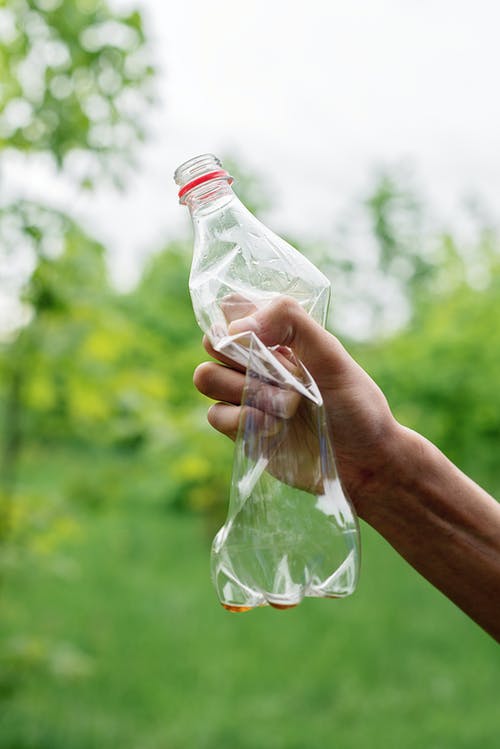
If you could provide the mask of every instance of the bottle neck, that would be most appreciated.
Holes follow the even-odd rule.
[[[208,153],[193,158],[185,162],[178,167],[174,176],[175,181],[179,187],[179,201],[188,206],[193,217],[201,214],[205,215],[221,207],[235,197],[230,187],[233,180],[231,176],[223,167],[219,159],[212,154]]]
[[[193,188],[184,196],[182,201],[189,209],[193,219],[204,216],[221,209],[237,198],[226,178],[210,180]]]

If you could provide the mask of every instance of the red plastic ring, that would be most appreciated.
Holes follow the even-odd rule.
[[[192,180],[185,185],[180,189],[178,193],[178,197],[181,198],[190,190],[195,187],[207,181],[214,179],[223,178],[227,178],[230,185],[233,181],[233,178],[224,170],[218,170],[206,174]]]

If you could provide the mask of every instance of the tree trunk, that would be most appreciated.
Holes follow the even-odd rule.
[[[20,367],[14,367],[11,373],[11,377],[7,389],[4,414],[3,443],[0,459],[0,544],[9,534],[13,496],[17,474],[17,468],[20,452],[22,439],[21,424],[21,395],[23,380],[23,374]]]

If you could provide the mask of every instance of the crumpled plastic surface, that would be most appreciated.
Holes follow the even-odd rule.
[[[222,605],[232,611],[244,611],[268,604],[279,609],[294,607],[305,597],[345,597],[355,590],[359,569],[359,534],[357,518],[339,480],[322,397],[311,375],[290,349],[280,346],[267,348],[252,331],[232,336],[228,332],[229,322],[246,316],[282,294],[295,298],[313,318],[324,325],[330,290],[328,281],[308,260],[257,222],[260,230],[251,240],[233,236],[230,248],[219,243],[220,258],[201,256],[193,264],[190,280],[190,290],[197,320],[215,349],[247,369],[233,467],[229,508],[226,522],[214,539],[211,558],[213,582]]]

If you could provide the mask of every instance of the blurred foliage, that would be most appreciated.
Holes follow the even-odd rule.
[[[51,217],[64,224],[62,252],[55,258],[40,254],[38,263],[23,291],[23,300],[29,307],[31,320],[0,353],[4,414],[4,483],[12,470],[14,443],[20,440],[48,444],[75,442],[83,447],[147,453],[165,479],[164,501],[203,509],[222,506],[231,453],[207,438],[208,431],[200,401],[191,384],[191,374],[200,356],[200,335],[192,316],[187,286],[189,256],[184,244],[175,243],[152,259],[139,285],[130,295],[120,296],[107,285],[103,249],[66,218],[56,214]],[[109,482],[91,474],[83,477],[81,487],[73,486],[71,491],[80,497],[88,493],[90,504],[100,504],[96,497]],[[131,478],[124,475],[111,480],[115,490],[108,493],[108,498],[124,490]],[[227,470],[214,471],[216,463]]]
[[[0,197],[0,303],[7,314],[0,322],[0,582],[5,584],[17,571],[57,567],[61,548],[77,535],[79,524],[75,514],[84,493],[87,507],[102,506],[104,490],[116,495],[116,480],[101,480],[109,472],[109,460],[98,478],[88,454],[73,471],[50,476],[47,482],[32,482],[19,466],[30,449],[43,446],[49,453],[71,443],[84,455],[84,445],[126,451],[140,443],[144,433],[156,426],[159,400],[166,397],[160,374],[131,353],[134,341],[142,342],[141,335],[129,324],[106,275],[104,248],[64,212],[25,200],[11,201],[4,188]],[[135,148],[145,135],[145,114],[152,99],[154,73],[141,15],[137,10],[117,11],[102,0],[0,0],[0,166],[6,152],[49,156],[64,175],[82,188],[91,189],[106,176],[121,186],[132,161]],[[39,669],[68,676],[86,670],[86,659],[72,643],[41,641],[35,633],[0,644],[0,691],[5,694],[18,683],[16,674]]]
[[[397,178],[397,175],[382,171],[378,176],[373,193],[365,201],[372,232],[378,247],[378,265],[382,273],[403,281],[409,294],[426,280],[433,270],[432,262],[425,256],[424,249],[418,240],[422,235],[421,225],[423,208],[415,192]]]
[[[24,152],[44,152],[50,154],[59,166],[85,186],[90,187],[103,172],[107,172],[120,182],[124,162],[128,161],[136,141],[144,136],[144,112],[152,98],[151,80],[154,72],[149,58],[141,14],[135,10],[122,15],[112,10],[105,1],[98,0],[4,0],[0,4],[0,147],[14,148]]]
[[[497,253],[492,255],[485,288],[474,288],[466,281],[466,266],[449,237],[443,237],[443,249],[448,256],[445,273],[442,265],[439,272],[442,281],[434,287],[441,290],[430,300],[420,300],[411,325],[389,339],[364,346],[359,356],[385,392],[399,420],[420,432],[436,443],[456,464],[495,495],[500,496],[500,474],[498,460],[500,444],[500,318],[500,246],[497,240]],[[481,258],[481,246],[476,249],[476,262]]]
[[[223,155],[221,160],[225,168],[234,179],[233,188],[246,207],[255,215],[262,219],[275,202],[272,198],[271,189],[266,183],[263,175],[235,159],[231,154]]]

